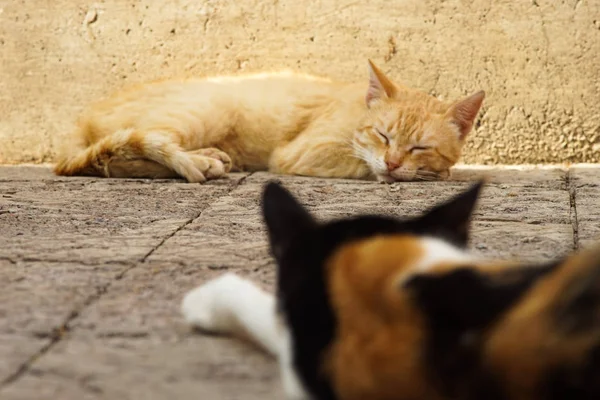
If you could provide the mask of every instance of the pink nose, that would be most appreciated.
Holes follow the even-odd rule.
[[[395,170],[396,169],[400,167],[400,164],[396,162],[392,161],[386,161],[387,168],[390,172]]]

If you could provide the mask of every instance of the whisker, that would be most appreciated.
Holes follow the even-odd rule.
[[[357,154],[352,154],[351,157],[353,157],[353,158],[361,160],[366,162],[367,160],[363,157]]]
[[[355,154],[353,154],[353,156],[366,162],[366,160],[367,162],[369,157],[368,150],[364,147],[360,145],[355,142],[352,142],[353,149]]]
[[[432,171],[422,170],[418,170],[417,169],[416,174],[426,176],[439,176],[439,173]]]
[[[421,181],[434,181],[438,180],[438,178],[434,176],[426,176],[416,175],[415,178]]]
[[[354,158],[361,160],[365,162],[368,162],[368,156],[362,152],[360,151],[358,151],[350,155]]]
[[[342,141],[343,144],[348,145],[352,147],[354,147],[355,143],[352,139],[348,138],[344,138]]]
[[[439,180],[441,176],[437,173],[429,171],[417,171],[416,175],[416,179],[417,178],[424,181],[430,181]]]

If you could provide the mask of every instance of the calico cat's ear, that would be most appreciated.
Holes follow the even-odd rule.
[[[262,212],[267,228],[272,252],[275,257],[279,258],[284,250],[291,242],[297,234],[315,226],[316,222],[308,212],[288,191],[278,184],[274,182],[269,182],[266,186],[263,194],[262,205]]]
[[[372,102],[386,98],[391,98],[395,96],[396,92],[396,87],[371,60],[368,60],[369,68],[369,87],[366,96],[366,100],[367,106],[370,106]]]
[[[446,115],[459,129],[459,139],[463,140],[471,130],[473,126],[478,113],[482,105],[485,95],[485,91],[480,91],[456,103],[447,111]]]
[[[459,247],[466,248],[469,238],[471,217],[485,181],[481,180],[470,188],[446,202],[438,205],[432,208],[417,220],[417,224],[422,233],[428,234],[440,237]]]

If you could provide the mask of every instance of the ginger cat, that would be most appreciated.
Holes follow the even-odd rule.
[[[318,221],[280,185],[269,183],[263,195],[263,212],[271,249],[277,265],[276,295],[266,292],[250,281],[230,273],[209,281],[186,294],[181,309],[187,322],[202,330],[251,340],[278,359],[286,398],[301,400],[600,400],[600,246],[555,261],[534,265],[513,261],[484,260],[465,250],[470,236],[470,221],[482,184],[478,184],[418,216],[404,219],[363,215],[326,222]]]
[[[67,144],[69,148],[55,166],[55,173],[61,175],[87,175],[109,177],[170,178],[181,177],[190,182],[199,182],[224,176],[229,171],[248,171],[267,170],[276,173],[321,177],[354,178],[377,178],[382,181],[447,178],[450,169],[458,160],[467,135],[471,130],[484,98],[483,90],[452,104],[446,104],[425,93],[394,84],[369,60],[370,78],[368,84],[346,84],[318,77],[287,72],[231,77],[163,81],[139,85],[96,104],[81,117],[76,138]]]

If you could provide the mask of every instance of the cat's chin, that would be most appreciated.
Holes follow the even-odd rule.
[[[393,183],[397,181],[397,179],[389,175],[383,175],[379,174],[375,176],[377,177],[376,178],[379,183],[385,183],[389,184]]]

